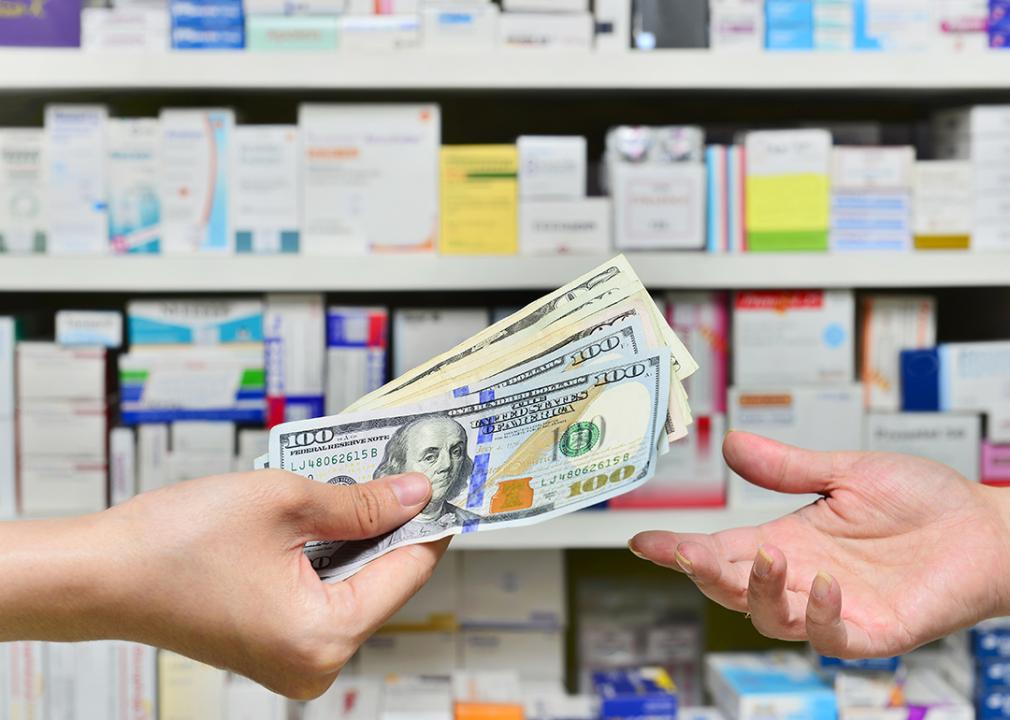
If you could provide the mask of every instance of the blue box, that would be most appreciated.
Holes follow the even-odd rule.
[[[765,47],[769,50],[814,50],[814,40],[813,27],[805,28],[778,28],[769,26],[766,30]]]
[[[234,29],[225,29],[203,30],[188,27],[172,28],[172,48],[179,50],[202,50],[206,49],[215,50],[239,50],[244,48],[244,26],[241,25]]]
[[[765,13],[766,21],[769,26],[773,25],[808,26],[813,27],[814,17],[814,6],[812,0],[766,0],[765,7]]]
[[[937,348],[917,350],[903,350],[900,354],[901,384],[901,408],[903,412],[936,412],[940,410],[940,393],[939,384],[940,360]]]
[[[901,657],[849,660],[828,657],[818,655],[818,665],[821,669],[832,673],[839,670],[855,670],[871,672],[896,672],[901,664]]]
[[[995,691],[979,694],[976,699],[976,720],[996,720],[1004,718],[1010,718],[1010,689]]]
[[[600,720],[677,720],[678,698],[676,688],[666,671],[661,668],[647,667],[638,669],[597,672],[592,675],[596,694],[600,697],[601,703]]]
[[[985,692],[999,690],[1005,690],[1010,692],[1010,658],[990,658],[978,660],[976,670],[976,692]]]
[[[984,623],[971,629],[971,645],[974,656],[981,661],[993,658],[1010,658],[1010,625]]]

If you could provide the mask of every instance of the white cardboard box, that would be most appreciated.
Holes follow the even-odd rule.
[[[233,468],[233,472],[248,472],[253,470],[256,458],[268,452],[268,443],[269,431],[250,428],[243,428],[238,431],[238,448]]]
[[[383,709],[377,720],[450,720],[454,717],[453,706],[452,687],[449,678],[422,676],[416,677],[387,678],[383,686],[381,705]]]
[[[640,250],[671,249],[701,249],[705,245],[706,169],[702,163],[645,164],[641,165],[619,162],[613,165],[611,177],[614,206],[614,242],[617,249]]]
[[[327,311],[326,414],[336,414],[367,393],[380,387],[385,382],[387,365],[386,352],[388,345],[388,311],[381,307],[365,307],[331,306]]]
[[[445,352],[464,340],[488,327],[488,314],[485,308],[469,309],[397,309],[393,315],[393,376],[398,376],[424,362]]]
[[[196,454],[207,453],[225,455],[230,459],[234,453],[235,445],[235,424],[231,422],[193,421],[176,421],[171,424],[171,449],[173,454]]]
[[[45,111],[46,208],[49,224],[47,249],[50,254],[104,254],[107,250],[107,192],[105,166],[106,149],[105,138],[107,110],[103,105],[49,105]]]
[[[137,452],[135,430],[131,428],[119,427],[111,430],[109,434],[109,482],[110,506],[115,506],[137,495]]]
[[[162,163],[160,158],[161,144],[160,124],[156,118],[111,118],[107,121],[105,170],[108,185],[109,242],[111,251],[116,254],[160,252],[162,231],[159,187]]]
[[[498,41],[500,12],[498,6],[491,3],[473,2],[460,2],[423,7],[421,13],[422,41],[424,49],[439,52],[462,52],[489,51],[496,47]]]
[[[47,220],[45,210],[45,190],[44,131],[39,128],[6,128],[0,131],[0,253],[44,253],[46,244]]]
[[[611,249],[611,203],[609,198],[594,197],[576,200],[548,201],[521,201],[519,207],[519,248],[522,255],[584,254],[595,255],[604,255]]]
[[[450,630],[455,629],[458,619],[458,610],[460,603],[461,582],[460,553],[450,553],[442,559],[436,567],[431,578],[419,592],[407,601],[401,609],[387,621],[387,625],[394,628],[413,629]]]
[[[450,675],[457,668],[455,634],[447,632],[409,632],[374,635],[363,644],[358,653],[358,669],[364,675]]]
[[[620,53],[631,51],[631,0],[595,0],[594,4],[595,36],[595,52]]]
[[[224,720],[287,720],[287,702],[285,698],[268,690],[260,685],[241,676],[232,674],[229,677],[225,687],[224,699],[225,711]]]
[[[900,351],[908,349],[932,348],[936,342],[936,303],[934,298],[927,296],[898,296],[882,295],[865,297],[863,301],[862,332],[862,363],[861,372],[864,388],[865,406],[872,410],[895,411],[900,410]]]
[[[61,345],[95,345],[110,348],[120,348],[123,343],[123,317],[119,311],[89,311],[61,310],[56,313],[56,342]]]
[[[983,412],[987,414],[986,439],[998,443],[1010,443],[1010,341],[1001,342],[953,343],[940,346],[940,405],[943,410]]]
[[[422,40],[420,16],[416,14],[397,14],[391,15],[357,16],[349,15],[338,18],[338,39],[340,52],[349,54],[376,53],[416,50],[421,46]]]
[[[439,106],[432,104],[357,105],[309,105],[299,107],[299,120],[303,141],[302,173],[303,201],[302,230],[306,254],[359,254],[387,250],[433,251],[437,245],[439,217],[438,178],[441,135]],[[395,212],[390,211],[391,201],[397,206]]]
[[[520,200],[577,200],[585,197],[587,185],[587,149],[585,136],[537,136],[527,135],[518,137],[516,143],[519,156],[518,183]]]
[[[86,514],[101,511],[107,507],[107,464],[103,458],[78,458],[54,456],[21,456],[20,461],[20,513],[29,517],[42,517]]]
[[[97,347],[62,347],[54,343],[40,342],[19,342],[17,348],[18,402],[38,400],[104,400],[106,392],[106,349]]]
[[[34,400],[22,402],[18,411],[18,444],[20,456],[85,456],[102,459],[106,456],[107,410],[104,401],[84,400]]]
[[[754,388],[769,385],[795,385],[851,382],[854,378],[854,294],[849,290],[807,291],[744,291],[736,294],[733,318],[733,379],[738,386]]]
[[[229,195],[231,158],[235,120],[233,111],[225,109],[165,109],[160,114],[162,135],[161,204],[163,227],[163,253],[168,254],[188,254],[197,253],[228,254],[234,250]]]
[[[0,418],[10,418],[14,415],[16,391],[15,379],[16,325],[13,317],[0,317]]]
[[[143,424],[138,427],[137,450],[138,461],[137,484],[137,492],[141,493],[167,486],[170,472],[169,461],[169,426],[162,424]]]
[[[519,551],[493,551],[467,551],[463,556],[462,587],[466,589],[461,595],[461,623],[466,627],[523,628],[558,628],[566,624],[564,555],[561,550]]]
[[[2,696],[6,701],[10,720],[24,720],[49,717],[45,708],[43,643],[34,641],[25,641],[0,644],[0,652],[4,653],[7,659],[6,666],[7,673],[6,682],[8,693]],[[5,684],[0,680],[0,690]],[[4,664],[0,664],[1,671]]]
[[[324,365],[326,357],[326,312],[323,294],[279,295],[268,295],[264,317],[264,340],[268,409],[268,426],[284,422],[319,417],[324,414]]]
[[[130,642],[116,642],[116,696],[114,720],[152,720],[157,717],[156,695],[157,691],[157,650],[152,647]]]
[[[149,53],[166,52],[169,48],[170,29],[171,25],[169,13],[166,6],[135,7],[120,7],[115,8],[99,7],[83,7],[81,15],[81,49],[86,52],[138,52]]]
[[[474,672],[489,672],[518,670],[521,678],[562,681],[564,677],[565,639],[562,630],[487,630],[465,629],[460,636],[462,670]]]
[[[588,12],[573,13],[507,12],[500,15],[499,26],[499,43],[504,49],[527,50],[537,50],[559,52],[589,52],[593,49],[594,27],[593,16]]]
[[[234,136],[235,148],[232,155],[231,196],[236,253],[298,253],[300,241],[300,189],[299,164],[301,148],[298,127],[291,125],[248,125],[235,127]]]
[[[914,203],[914,235],[919,236],[968,236],[972,234],[974,198],[972,166],[970,162],[954,160],[916,161],[913,199]]]
[[[981,418],[976,414],[920,413],[868,413],[866,420],[864,450],[871,451],[898,453],[926,458],[949,466],[971,481],[980,480],[980,452]]]
[[[236,344],[247,345],[262,342],[264,302],[258,299],[187,299],[183,300],[131,300],[126,307],[130,346],[147,345],[215,345]]]
[[[13,518],[17,512],[17,478],[15,432],[15,423],[13,417],[0,417],[0,520]]]
[[[824,451],[861,449],[863,439],[863,412],[861,387],[857,383],[835,386],[816,386],[749,389],[733,387],[729,395],[729,426],[737,430],[751,432],[806,449]],[[783,495],[752,485],[735,473],[730,472],[729,487],[729,506],[742,509],[758,504],[798,507],[816,498],[812,495]]]
[[[163,720],[200,720],[224,717],[224,705],[226,672],[162,649],[158,654],[158,695],[159,711],[157,716]]]
[[[94,642],[61,643],[51,642],[43,644],[43,657],[45,700],[49,718],[114,718],[116,646],[114,641]]]
[[[508,13],[583,13],[589,11],[589,0],[503,0],[503,9]]]

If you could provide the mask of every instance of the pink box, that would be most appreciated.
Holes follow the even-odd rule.
[[[982,445],[982,458],[981,477],[983,483],[991,485],[1010,485],[1010,445],[999,445],[984,441]]]

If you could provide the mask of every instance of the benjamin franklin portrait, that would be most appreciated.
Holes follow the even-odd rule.
[[[426,415],[414,419],[399,427],[386,443],[383,457],[373,474],[373,479],[416,471],[428,477],[432,484],[432,497],[429,503],[415,518],[398,529],[376,539],[327,545],[332,554],[329,561],[333,565],[357,564],[377,555],[394,544],[424,536],[432,536],[454,527],[462,527],[468,520],[478,520],[479,516],[452,502],[462,496],[465,503],[465,493],[474,464],[467,452],[467,437],[465,429],[456,421],[444,415]],[[355,484],[354,480],[344,475],[330,480],[330,484]]]

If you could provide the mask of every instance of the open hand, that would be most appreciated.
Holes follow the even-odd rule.
[[[728,608],[749,613],[755,628],[770,638],[810,641],[820,654],[843,658],[885,657],[900,654],[985,618],[1010,612],[1010,493],[970,482],[947,466],[915,457],[874,453],[825,453],[802,450],[747,433],[730,432],[722,448],[728,465],[752,484],[785,493],[820,493],[822,499],[778,520],[759,526],[703,535],[656,531],[640,533],[629,544],[638,556],[686,573],[708,597]]]

